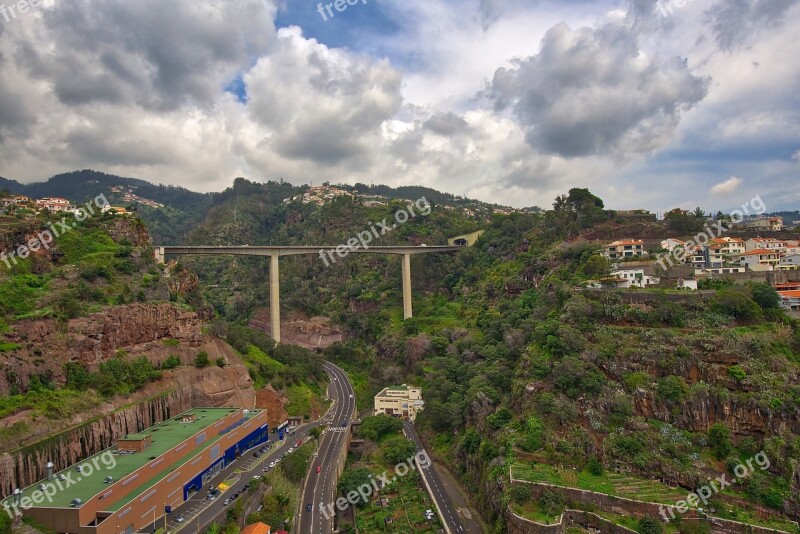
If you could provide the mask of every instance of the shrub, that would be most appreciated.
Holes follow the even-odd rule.
[[[641,534],[660,534],[663,532],[663,528],[662,523],[658,520],[654,518],[648,516],[644,516],[639,519],[637,527],[637,531]]]
[[[195,360],[195,366],[198,368],[204,368],[210,365],[210,360],[207,352],[203,351],[196,355]]]
[[[595,476],[601,476],[604,471],[602,463],[595,457],[591,457],[587,463],[586,468],[589,473]]]
[[[679,403],[686,397],[689,388],[682,377],[672,376],[668,376],[659,381],[657,390],[659,398],[668,403]]]
[[[732,449],[732,443],[730,437],[730,430],[722,423],[716,423],[708,430],[708,436],[709,444],[713,450],[717,459],[722,459],[728,456]]]
[[[511,488],[511,498],[514,503],[521,505],[527,502],[531,499],[532,494],[530,488],[526,485],[513,485]]]
[[[226,366],[226,362],[225,358],[221,357],[220,357],[216,359],[216,362],[215,362],[218,367],[223,368]]]
[[[734,365],[728,368],[728,373],[736,382],[740,382],[746,378],[746,373],[742,367],[738,365]]]
[[[161,366],[162,369],[173,369],[178,367],[182,365],[182,362],[179,356],[175,355],[169,355],[164,361]]]

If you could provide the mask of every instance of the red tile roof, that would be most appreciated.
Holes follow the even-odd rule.
[[[241,532],[241,534],[270,534],[271,527],[270,526],[260,522],[246,526]]]

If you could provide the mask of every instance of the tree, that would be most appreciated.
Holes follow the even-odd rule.
[[[752,299],[763,309],[776,309],[780,307],[781,301],[780,295],[778,293],[773,287],[766,283],[756,283],[752,285]]]
[[[607,275],[610,271],[610,265],[607,259],[601,255],[592,255],[586,262],[583,267],[584,274],[588,276],[600,276]]]
[[[198,368],[204,368],[210,365],[210,360],[207,352],[203,351],[196,355],[195,360],[195,366]]]
[[[338,486],[339,493],[345,497],[352,492],[357,492],[359,487],[366,485],[372,486],[372,475],[368,468],[360,468],[346,469],[341,476]],[[356,505],[363,506],[368,503],[359,497],[360,498]]]
[[[359,428],[358,433],[364,439],[376,442],[381,440],[384,436],[401,431],[403,424],[401,420],[387,415],[378,415],[365,418]]]
[[[527,502],[531,499],[532,494],[530,488],[526,485],[522,485],[518,484],[511,487],[511,498],[515,504],[521,505]]]
[[[723,459],[730,453],[733,447],[730,437],[730,430],[722,423],[713,424],[708,431],[708,438],[709,444],[715,452],[716,459]]]
[[[734,318],[746,321],[756,320],[762,316],[761,310],[758,304],[752,300],[743,288],[733,287],[729,287],[718,291],[713,301],[714,307],[722,313],[733,316]]]
[[[654,518],[648,516],[644,516],[639,519],[637,527],[637,531],[641,534],[660,534],[663,532],[663,528],[662,523],[658,520]]]
[[[414,444],[410,441],[401,436],[388,438],[382,445],[383,454],[386,461],[392,464],[398,465],[405,462],[410,458],[413,457],[416,451]]]

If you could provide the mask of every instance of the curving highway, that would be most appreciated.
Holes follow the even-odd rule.
[[[327,427],[321,439],[317,455],[312,458],[311,467],[302,492],[300,506],[301,511],[296,523],[296,532],[312,534],[325,534],[333,532],[334,515],[328,512],[322,513],[324,508],[335,502],[338,477],[338,461],[343,447],[346,447],[351,424],[356,408],[356,403],[354,391],[345,372],[333,364],[325,362],[324,367],[332,380],[328,390],[329,396],[335,404],[322,421]]]

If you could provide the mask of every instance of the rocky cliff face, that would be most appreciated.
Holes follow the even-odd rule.
[[[48,461],[53,461],[57,469],[62,469],[111,446],[123,435],[137,432],[193,407],[200,406],[228,406],[252,408],[256,405],[252,381],[245,367],[225,342],[212,338],[201,345],[213,358],[224,357],[228,363],[225,368],[214,366],[201,369],[189,366],[166,372],[162,380],[150,384],[129,398],[115,399],[91,412],[82,414],[70,420],[49,420],[30,412],[19,413],[0,421],[0,427],[24,421],[23,430],[0,442],[0,449],[8,451],[0,456],[0,495],[8,495],[13,488],[32,484],[46,475],[45,466]]]
[[[299,316],[286,318],[281,320],[281,333],[283,342],[293,344],[312,349],[317,348],[325,348],[344,339],[343,331],[334,324],[329,318],[321,317],[304,318]],[[261,330],[271,335],[271,327],[269,309],[260,309],[250,322],[250,328]]]
[[[18,345],[19,349],[0,355],[0,366],[5,372],[0,373],[0,394],[8,395],[13,382],[19,391],[25,391],[30,374],[50,374],[57,383],[63,383],[62,367],[65,362],[78,362],[94,367],[112,356],[119,350],[148,355],[154,363],[158,362],[164,347],[162,341],[166,339],[178,340],[183,347],[198,347],[202,343],[201,322],[196,313],[185,311],[170,304],[137,304],[133,305],[113,307],[87,317],[70,320],[65,326],[54,319],[23,321],[14,325],[3,341]]]
[[[184,365],[164,372],[160,380],[150,383],[129,397],[112,399],[92,410],[67,419],[50,419],[33,410],[20,411],[0,421],[0,450],[9,451],[0,455],[0,495],[6,495],[16,487],[30,485],[45,476],[44,466],[51,460],[60,469],[111,446],[118,438],[128,433],[139,431],[194,406],[232,406],[251,408],[255,406],[255,394],[249,373],[233,349],[220,339],[202,334],[201,321],[196,314],[169,304],[137,305],[110,308],[85,318],[72,319],[65,325],[52,320],[23,321],[14,325],[3,341],[19,345],[17,350],[0,355],[0,394],[8,394],[12,387],[24,391],[31,374],[49,374],[56,383],[63,383],[63,364],[69,361],[79,362],[94,368],[123,349],[129,358],[145,356],[156,366],[170,356],[178,356]],[[225,367],[214,365],[200,370],[193,365],[194,357],[201,351],[207,352],[211,362],[224,361]]]

